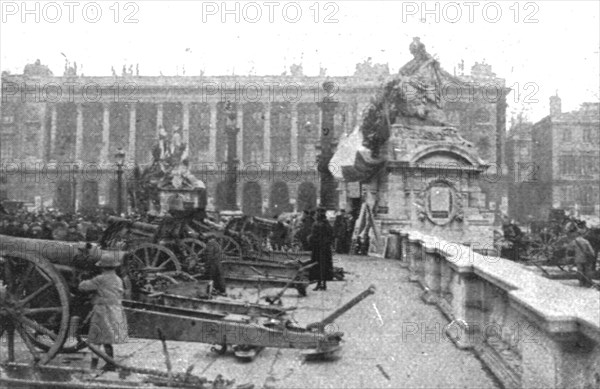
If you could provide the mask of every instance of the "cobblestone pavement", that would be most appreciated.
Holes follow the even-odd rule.
[[[296,290],[289,290],[284,299],[284,305],[294,305],[298,307],[293,316],[302,326],[319,320],[372,284],[377,288],[376,294],[368,297],[336,321],[339,330],[345,332],[342,352],[337,359],[325,362],[306,362],[298,350],[276,349],[264,349],[252,363],[239,362],[231,353],[220,356],[210,351],[211,345],[197,343],[168,342],[174,371],[183,372],[191,365],[195,365],[193,374],[211,379],[220,374],[239,383],[252,383],[258,388],[498,388],[496,383],[472,352],[457,349],[443,334],[443,328],[448,322],[436,308],[424,304],[420,298],[421,291],[416,284],[408,282],[408,273],[397,261],[357,256],[337,256],[335,266],[343,266],[348,273],[345,281],[328,283],[328,291],[316,292],[310,289],[307,297],[298,299]],[[131,339],[131,343],[116,346],[117,359],[128,365],[165,370],[161,344],[157,341]],[[65,357],[55,363],[89,367],[89,353]],[[233,295],[249,295],[250,291],[231,290]],[[105,373],[101,376],[108,379],[112,373]]]

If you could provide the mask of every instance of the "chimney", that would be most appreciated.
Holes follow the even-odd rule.
[[[556,94],[556,95],[550,97],[550,115],[552,116],[556,116],[561,114],[562,113],[561,104],[561,100],[557,93]]]

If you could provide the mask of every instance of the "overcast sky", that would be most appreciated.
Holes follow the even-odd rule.
[[[306,75],[318,75],[320,66],[327,68],[327,75],[352,75],[357,63],[371,56],[376,63],[388,63],[393,72],[412,58],[408,49],[413,36],[419,36],[429,52],[438,58],[445,69],[452,73],[459,62],[464,60],[467,73],[474,62],[484,60],[521,95],[509,97],[509,111],[530,101],[531,119],[538,120],[548,113],[548,97],[558,91],[566,111],[577,109],[583,101],[599,101],[600,60],[599,1],[477,2],[425,2],[432,14],[422,15],[423,2],[380,1],[294,2],[227,2],[228,9],[239,11],[226,15],[221,2],[181,1],[150,1],[120,2],[116,8],[113,1],[74,2],[73,21],[69,20],[69,6],[62,1],[53,3],[39,2],[37,15],[35,1],[26,2],[34,14],[24,15],[21,2],[1,1],[3,9],[0,30],[0,69],[20,74],[25,64],[38,58],[56,74],[62,74],[65,57],[78,63],[80,73],[91,76],[111,75],[111,65],[120,73],[123,64],[139,64],[141,75],[181,75],[185,66],[186,75],[199,75],[202,69],[209,75],[239,74],[278,75],[293,63],[302,63]],[[132,23],[124,23],[127,16]]]

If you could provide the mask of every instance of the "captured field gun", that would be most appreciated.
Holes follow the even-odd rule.
[[[292,286],[304,297],[309,283],[307,272],[296,273],[305,263],[295,260],[291,254],[287,256],[288,260],[272,260],[261,257],[242,257],[241,247],[234,239],[210,224],[195,217],[196,212],[183,212],[159,225],[113,217],[109,219],[109,225],[100,242],[102,247],[125,247],[148,268],[189,273],[194,276],[202,276],[204,272],[203,262],[203,253],[208,239],[215,238],[221,247],[224,256],[222,262],[226,280],[231,284],[254,285],[263,288],[282,288],[292,279]],[[166,231],[178,231],[173,235],[163,234]]]
[[[156,328],[160,328],[166,340],[198,342],[221,345],[221,352],[233,345],[237,356],[250,359],[263,347],[310,349],[310,355],[326,355],[339,348],[343,333],[327,333],[324,328],[304,328],[293,325],[286,315],[289,310],[280,307],[234,302],[205,300],[166,291],[149,294],[135,293],[130,272],[132,268],[155,274],[157,265],[152,263],[146,269],[138,258],[125,251],[90,248],[84,244],[0,236],[0,332],[7,335],[8,359],[14,361],[15,334],[19,335],[24,345],[38,364],[46,364],[60,352],[73,352],[85,347],[85,342],[76,341],[85,331],[86,322],[91,306],[77,289],[79,280],[94,273],[93,264],[104,256],[116,257],[122,265],[118,271],[123,279],[129,296],[123,302],[130,328],[130,336],[153,339],[157,338]],[[345,312],[369,294],[362,294],[343,307]]]

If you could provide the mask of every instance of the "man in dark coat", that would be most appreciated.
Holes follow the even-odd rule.
[[[348,253],[347,234],[348,225],[348,221],[346,217],[345,210],[342,209],[335,219],[334,225],[335,243],[335,248],[337,253],[341,254]]]
[[[287,233],[287,228],[281,220],[280,221],[278,216],[275,216],[276,223],[271,234],[271,241],[273,250],[282,250],[285,245]]]
[[[221,262],[224,255],[222,250],[217,240],[212,236],[208,241],[203,254],[206,265],[206,274],[205,278],[213,281],[213,286],[217,293],[222,295],[226,295],[226,285]]]
[[[311,249],[308,240],[314,220],[309,211],[305,210],[302,218],[300,228],[298,232],[296,237],[301,244],[303,251],[308,251]]]
[[[311,267],[309,276],[311,280],[317,280],[317,287],[313,290],[326,290],[326,281],[333,279],[333,262],[332,258],[333,230],[326,217],[325,209],[319,209],[317,216],[317,221],[313,224],[309,241],[311,248],[311,262],[316,262],[318,265]]]

